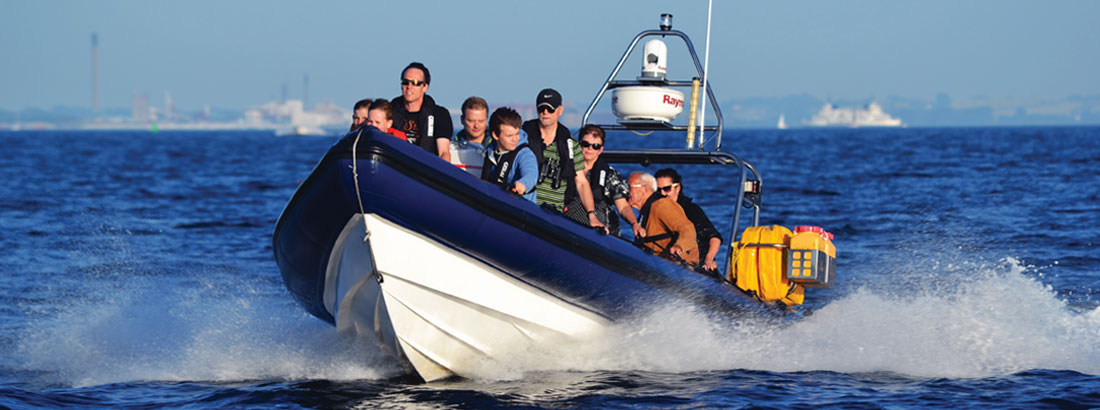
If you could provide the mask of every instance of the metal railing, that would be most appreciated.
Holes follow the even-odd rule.
[[[656,36],[664,37],[669,36],[678,37],[684,41],[700,77],[703,78],[703,69],[697,54],[689,37],[683,31],[671,30],[644,30],[635,37],[606,81],[582,117],[582,124],[589,124],[588,120],[597,105],[602,99],[608,89],[634,85],[691,86],[691,81],[673,80],[645,81],[615,81],[616,77],[639,42],[645,37]],[[708,127],[702,124],[704,131],[713,131],[713,137],[716,141],[714,151],[721,149],[721,139],[724,120],[718,103],[708,81],[705,85],[708,99],[715,114],[717,125]],[[642,125],[635,126],[610,124],[606,125],[599,124],[604,128],[610,130],[687,130],[687,126],[679,126],[668,124],[646,126]],[[703,140],[698,145],[697,149],[694,145],[693,140],[689,140],[687,149],[703,150]]]

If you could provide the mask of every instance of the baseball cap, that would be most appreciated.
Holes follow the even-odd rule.
[[[551,109],[556,109],[562,105],[562,97],[557,91],[551,88],[547,88],[540,91],[538,94],[536,101],[536,109],[544,105],[549,105]]]

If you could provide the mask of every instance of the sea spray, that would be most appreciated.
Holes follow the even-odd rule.
[[[482,361],[468,377],[484,381],[518,380],[536,371],[641,371],[673,373],[741,369],[788,372],[827,371],[852,373],[888,372],[919,377],[981,377],[1002,375],[1029,369],[1062,369],[1100,375],[1100,307],[1074,312],[1041,278],[1043,270],[1009,257],[995,263],[953,255],[936,258],[914,251],[909,263],[895,263],[895,269],[862,276],[862,285],[830,300],[800,321],[781,324],[713,316],[685,302],[655,302],[648,313],[615,324],[605,332],[587,340],[546,342],[535,349],[499,353]],[[70,272],[67,280],[49,284],[52,294],[61,296],[47,309],[36,312],[37,319],[15,337],[21,367],[39,372],[45,383],[78,386],[134,381],[231,381],[261,379],[380,379],[400,373],[396,361],[381,354],[371,337],[350,339],[339,336],[333,327],[302,312],[270,272],[251,272],[216,263],[191,262],[174,266],[153,266],[131,247],[147,238],[105,224],[81,240],[71,257],[50,269]]]
[[[864,285],[826,303],[812,314],[796,322],[747,321],[712,315],[684,302],[653,303],[648,313],[617,323],[591,339],[551,341],[533,349],[498,353],[481,361],[467,377],[483,381],[518,380],[535,371],[641,371],[673,373],[741,369],[788,372],[827,371],[851,373],[888,372],[919,377],[981,377],[1002,375],[1029,369],[1065,369],[1100,375],[1100,307],[1076,313],[1048,286],[1039,281],[1039,270],[1009,257],[997,263],[931,261],[924,272],[909,263],[879,275],[879,283]],[[58,294],[74,296],[56,304],[16,337],[18,354],[24,368],[40,371],[46,383],[77,386],[144,380],[171,381],[232,381],[258,379],[322,379],[345,380],[389,378],[401,372],[395,360],[381,354],[371,337],[352,339],[338,335],[333,327],[302,312],[272,279],[218,264],[195,264],[174,267],[170,275],[153,269],[128,250],[127,241],[136,237],[111,230],[101,231],[91,258],[74,258],[65,269],[86,271],[81,280],[55,284]]]
[[[399,368],[372,345],[340,336],[333,327],[304,313],[283,295],[269,296],[266,288],[248,290],[257,284],[251,279],[232,279],[218,272],[197,272],[185,280],[199,283],[182,287],[178,275],[171,278],[129,278],[126,285],[85,283],[85,291],[97,295],[63,304],[58,313],[34,322],[18,336],[17,349],[23,367],[42,373],[40,383],[51,385],[84,386],[133,381],[232,381],[264,379],[315,379],[348,380],[384,378],[399,374]]]
[[[673,373],[740,369],[785,372],[830,371],[848,373],[886,372],[916,377],[976,378],[1006,375],[1030,369],[1064,369],[1100,375],[1100,307],[1086,312],[1072,312],[1056,294],[1018,261],[1007,257],[999,263],[972,270],[952,269],[953,275],[939,275],[934,286],[921,285],[907,293],[897,288],[885,293],[865,286],[832,301],[809,316],[795,322],[746,321],[708,315],[694,306],[667,302],[636,318],[618,323],[594,340],[554,343],[536,351],[508,352],[493,360],[486,360],[478,371],[468,376],[482,380],[514,380],[529,372],[558,371],[644,371]]]

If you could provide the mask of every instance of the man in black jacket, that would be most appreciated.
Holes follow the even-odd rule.
[[[430,71],[420,62],[412,62],[402,71],[401,80],[402,95],[392,99],[394,127],[405,133],[408,141],[450,162],[450,139],[453,134],[453,127],[450,115],[447,109],[436,104],[432,98],[426,94],[430,83]]]

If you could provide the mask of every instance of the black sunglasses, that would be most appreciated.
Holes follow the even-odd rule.
[[[538,111],[539,113],[546,112],[553,112],[557,109],[546,105],[538,107]]]
[[[658,188],[661,192],[665,192],[666,193],[670,192],[674,186],[678,185],[678,183],[674,183],[668,186],[660,187]]]
[[[589,143],[588,141],[582,140],[578,142],[580,144],[582,148],[586,148],[590,147],[595,150],[600,150],[603,146],[603,144],[597,143]]]
[[[419,86],[423,84],[426,84],[426,82],[417,80],[407,79],[402,79],[401,84],[401,85],[405,86],[406,85]]]

